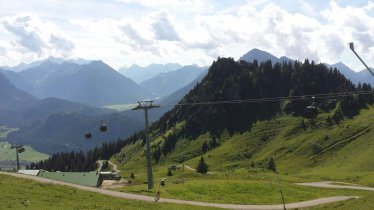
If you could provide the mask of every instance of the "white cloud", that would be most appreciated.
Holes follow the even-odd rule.
[[[208,65],[219,56],[230,56],[237,59],[242,55],[253,48],[257,48],[269,51],[277,56],[285,55],[295,59],[301,59],[307,58],[330,63],[339,61],[348,52],[347,43],[354,41],[360,54],[369,56],[374,61],[374,19],[373,15],[374,3],[370,1],[363,6],[341,6],[340,1],[331,1],[323,6],[324,10],[320,10],[319,5],[309,3],[299,0],[293,2],[298,8],[289,9],[280,3],[276,4],[269,0],[243,1],[232,1],[225,11],[226,2],[207,0],[162,0],[158,1],[138,0],[116,0],[115,4],[109,0],[107,8],[113,10],[117,7],[123,6],[123,16],[118,17],[119,11],[115,11],[116,16],[110,16],[111,10],[107,11],[108,16],[103,17],[104,12],[99,9],[106,5],[102,1],[97,8],[91,3],[88,7],[90,11],[87,17],[82,12],[62,24],[54,23],[53,14],[39,16],[35,15],[16,15],[0,17],[0,38],[10,41],[0,43],[0,49],[7,55],[0,58],[0,65],[6,61],[6,57],[12,57],[18,61],[26,61],[42,57],[48,54],[65,56],[80,57],[88,59],[101,59],[115,67],[136,63],[144,65],[151,63],[170,62],[178,62],[184,64],[196,63],[202,65]],[[81,1],[79,7],[85,7],[91,1]],[[102,11],[99,16],[92,16],[95,9]]]
[[[63,57],[67,57],[72,50],[73,50],[75,46],[73,42],[66,39],[60,36],[53,34],[51,34],[50,37],[49,43],[51,44],[56,51],[61,51],[59,52],[63,53]]]
[[[374,59],[374,17],[369,15],[374,7],[374,3],[370,2],[364,7],[355,7],[349,6],[343,7],[339,7],[335,1],[332,1],[329,8],[321,13],[329,21],[324,26],[324,28],[334,32],[341,41],[341,45],[347,46],[349,42],[353,41],[358,45],[357,50],[360,54],[364,54],[371,55],[371,59]],[[334,43],[331,43],[326,40],[326,44],[330,45]]]
[[[172,11],[177,11],[179,12],[184,11],[190,13],[202,13],[211,12],[214,8],[213,4],[214,0],[213,1],[209,0],[152,0],[154,1],[146,0],[117,0],[115,1],[126,3],[137,3],[142,5],[145,7],[158,10],[162,9],[166,9]]]
[[[62,34],[53,23],[44,21],[37,16],[30,14],[20,14],[20,15],[0,17],[0,38],[3,40],[8,40],[8,42],[2,42],[0,46],[6,53],[1,56],[1,60],[5,60],[7,56],[13,59],[13,63],[22,62],[26,62],[40,57],[52,55],[55,56],[61,56],[68,57],[74,48],[74,44],[63,36]]]
[[[152,27],[156,37],[159,40],[173,41],[177,41],[180,39],[178,33],[174,27],[171,23],[168,17],[167,13],[163,12],[164,13],[160,13],[155,17],[155,21],[152,23]]]

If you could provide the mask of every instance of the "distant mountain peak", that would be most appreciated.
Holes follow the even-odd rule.
[[[102,60],[93,60],[95,61],[91,61],[89,64],[97,65],[98,64],[102,64],[100,65],[105,64]]]
[[[349,68],[347,65],[340,61],[332,65],[339,66],[343,66]]]
[[[58,63],[51,61],[53,60],[49,60],[49,59],[45,61],[40,65],[55,65]]]
[[[286,62],[290,61],[294,61],[286,56],[281,56],[279,59],[280,62],[285,62],[286,60]]]
[[[257,60],[259,62],[263,62],[268,60],[272,60],[271,61],[273,64],[279,61],[279,59],[273,55],[265,51],[255,48],[254,48],[242,56],[239,60],[243,60],[248,62],[252,62],[255,60]]]
[[[141,67],[141,66],[137,64],[133,64],[128,68],[136,68]]]
[[[268,52],[261,50],[257,48],[254,48],[247,53],[268,53]]]
[[[164,73],[177,70],[183,67],[180,64],[176,63],[168,63],[166,64],[151,64],[147,66],[143,67],[136,64],[134,64],[127,68],[125,67],[119,69],[118,71],[125,76],[133,80],[139,84],[142,82],[147,80],[161,73]]]
[[[113,69],[113,68],[101,60],[95,60],[87,64],[86,65],[93,68],[102,68],[109,69]]]

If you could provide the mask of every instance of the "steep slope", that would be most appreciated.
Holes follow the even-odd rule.
[[[55,98],[48,98],[40,100],[30,94],[18,89],[0,72],[0,109],[1,113],[0,122],[6,124],[11,124],[17,127],[21,125],[27,124],[33,121],[38,120],[43,120],[49,115],[53,113],[64,112],[70,112],[83,114],[89,116],[94,116],[104,114],[110,111],[98,108],[89,107],[89,106],[73,102],[59,99]]]
[[[25,92],[18,89],[5,77],[3,73],[0,72],[0,109],[14,110],[22,108],[37,101],[37,99],[33,96]]]
[[[22,114],[20,114],[19,110],[23,109],[29,105],[37,102],[37,99],[33,96],[25,92],[18,89],[0,72],[0,125],[6,125],[12,127],[18,125],[22,118]]]
[[[203,79],[208,72],[208,69],[204,69],[196,79],[191,82],[187,85],[158,101],[154,102],[158,105],[160,105],[161,106],[156,109],[154,109],[148,113],[149,115],[149,119],[151,123],[156,121],[167,112],[171,110],[177,103]],[[143,113],[134,113],[128,116],[130,116],[138,119],[142,119],[144,118]]]
[[[152,64],[145,67],[142,67],[135,64],[131,66],[128,68],[122,67],[124,68],[119,69],[119,72],[127,77],[128,77],[133,80],[139,84],[144,81],[149,79],[161,73],[165,73],[167,72],[174,71],[182,67],[180,64],[172,63],[168,63],[170,64]]]
[[[228,171],[252,168],[266,168],[270,157],[276,157],[279,170],[285,173],[296,173],[301,176],[312,173],[317,177],[326,176],[332,179],[342,178],[348,180],[351,173],[359,174],[368,172],[358,180],[369,183],[374,167],[366,164],[368,160],[374,161],[373,157],[369,155],[373,148],[372,144],[368,144],[368,140],[372,139],[372,119],[374,108],[368,105],[374,103],[374,94],[323,98],[317,100],[320,113],[316,120],[309,120],[301,118],[299,114],[312,102],[306,98],[297,100],[281,100],[250,103],[222,103],[194,104],[201,102],[209,102],[255,98],[269,98],[278,96],[323,94],[336,92],[359,91],[347,79],[336,70],[330,70],[321,64],[317,65],[309,62],[278,65],[273,66],[267,63],[257,66],[251,63],[238,63],[230,59],[221,59],[213,63],[206,77],[191,91],[181,100],[182,106],[178,106],[167,113],[157,122],[153,124],[152,129],[155,135],[160,132],[164,134],[154,139],[152,143],[152,157],[157,168],[174,163],[185,163],[189,165],[196,165],[201,155],[203,155],[213,171]],[[144,165],[143,151],[141,149],[142,142],[137,141],[138,135],[127,140],[134,143],[126,146],[121,153],[116,155],[116,159],[124,170],[134,170],[141,160]],[[333,175],[332,170],[338,170],[338,167],[343,167],[345,171],[338,176]],[[365,86],[367,91],[373,91],[370,86]],[[351,165],[345,161],[352,161]],[[365,106],[369,108],[362,110]]]
[[[17,73],[13,71],[9,70],[5,70],[0,68],[0,72],[16,87],[21,90],[23,90],[27,92],[32,92],[32,85]]]
[[[374,85],[374,79],[367,70],[359,71],[361,72],[356,72],[351,69],[343,63],[341,62],[337,62],[339,63],[333,64],[332,65],[326,64],[326,65],[331,68],[335,68],[339,70],[339,72],[343,74],[346,78],[350,79],[354,84],[363,83],[367,83],[373,85]]]
[[[22,109],[5,112],[5,111],[0,112],[0,123],[3,124],[19,128],[17,131],[11,133],[7,136],[6,140],[10,142],[16,142],[29,145],[42,152],[51,154],[58,151],[85,150],[99,145],[104,142],[116,140],[118,137],[124,138],[144,127],[143,118],[134,116],[133,114],[127,112],[121,113],[114,112],[99,108],[91,107],[81,104],[54,98],[48,98],[31,103]],[[105,133],[98,132],[98,127],[102,119],[106,122],[110,122],[109,128],[109,132]],[[91,141],[86,141],[83,136],[88,129],[92,129],[93,137]]]
[[[95,61],[88,64],[80,65],[66,62],[58,64],[48,61],[37,67],[26,70],[19,73],[22,78],[32,84],[33,88],[31,92],[40,98],[53,97],[59,98],[95,106],[101,106],[111,104],[117,104],[135,102],[138,100],[151,97],[149,93],[134,82],[120,74],[113,69],[111,67],[100,61]]]
[[[296,62],[294,64],[286,63],[283,65],[277,64],[273,67],[268,61],[258,66],[251,63],[237,63],[229,59],[221,59],[212,65],[207,75],[186,97],[182,99],[181,103],[191,103],[209,101],[234,100],[238,100],[250,98],[263,98],[305,94],[307,95],[328,93],[340,90],[353,90],[353,85],[340,74],[336,71],[328,71],[324,65],[316,65],[307,61],[303,64]],[[186,133],[190,134],[201,134],[208,131],[213,132],[219,132],[225,129],[234,132],[247,129],[249,125],[259,119],[266,119],[273,116],[280,110],[280,106],[279,102],[261,104],[221,105],[192,106],[178,107],[171,113],[163,117],[165,121],[168,119],[169,123],[176,123],[182,120],[189,119],[186,123]],[[288,112],[300,113],[304,109],[296,107],[307,105],[307,101],[300,103],[296,101],[287,106]],[[213,113],[222,113],[218,117]]]
[[[30,145],[38,151],[50,154],[62,151],[77,151],[81,150],[85,151],[94,147],[100,145],[104,142],[117,140],[119,138],[125,138],[144,127],[144,122],[127,116],[126,113],[117,113],[101,115],[88,116],[78,112],[58,112],[48,115],[44,121],[36,121],[28,126],[21,127],[20,131],[11,133],[8,137],[9,141],[13,139],[17,139],[17,142],[21,142],[24,144]],[[99,130],[100,121],[104,119],[108,126],[108,131],[102,134]],[[88,140],[84,138],[84,135],[89,128],[92,134],[92,139]]]
[[[362,80],[363,78],[356,72],[351,69],[343,63],[341,62],[336,63],[331,65],[329,64],[325,64],[330,68],[334,68],[339,69],[337,70],[347,78],[351,80],[354,84],[362,83],[363,82]]]
[[[47,98],[38,101],[28,106],[21,111],[23,117],[27,122],[38,121],[44,121],[49,115],[59,113],[75,113],[89,117],[103,115],[111,112],[109,110],[93,107],[86,105],[56,98]]]
[[[356,73],[358,74],[360,78],[360,82],[362,83],[366,82],[364,83],[370,83],[373,87],[374,85],[374,78],[369,72],[367,69],[363,70]],[[370,68],[373,72],[374,70],[373,68]]]
[[[164,106],[172,106],[176,104],[190,91],[199,83],[200,83],[203,78],[205,77],[208,72],[208,69],[204,69],[194,80],[185,86],[176,91],[171,94],[167,96],[160,102],[161,108]]]
[[[177,70],[165,73],[158,74],[150,79],[145,81],[140,84],[142,87],[146,89],[157,97],[163,97],[172,93],[181,88],[185,86],[196,79],[200,75],[203,70],[201,67],[194,66],[185,66]]]
[[[138,121],[127,114],[111,113],[107,110],[91,107],[81,104],[55,98],[47,98],[40,101],[31,95],[18,89],[8,81],[0,71],[0,125],[6,125],[10,127],[16,127],[20,130],[9,134],[5,140],[29,145],[41,152],[51,153],[63,150],[85,150],[101,144],[102,142],[114,140],[119,137],[126,137],[143,127],[143,121]],[[110,129],[112,130],[106,135],[98,135],[101,133],[93,131],[94,136],[93,141],[85,141],[83,136],[87,129],[98,125],[102,118],[111,122]]]
[[[346,78],[349,78],[352,82],[357,84],[359,81],[359,79],[357,73],[355,72],[343,63],[342,62],[338,62],[338,63],[330,65],[328,65],[328,67],[335,68],[337,68],[341,74],[342,73]]]

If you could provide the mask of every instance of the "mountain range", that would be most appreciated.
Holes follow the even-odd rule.
[[[32,104],[37,101],[36,97],[35,97],[30,94],[20,90],[15,87],[5,76],[5,75],[0,72],[0,109],[10,110],[14,110],[23,108],[29,104]]]
[[[171,94],[177,90],[178,90],[189,84],[189,83],[193,81],[202,73],[204,68],[192,65],[188,66],[185,66],[179,69],[165,73],[161,73],[139,84],[142,85],[141,86],[152,93],[156,97],[164,97]]]
[[[256,48],[254,48],[239,58],[239,62],[241,60],[248,62],[252,62],[255,60],[256,60],[261,63],[269,60],[274,64],[279,62],[281,62],[279,63],[292,61],[293,60],[285,56],[278,58],[271,54],[265,51],[260,50]]]
[[[31,68],[39,66],[44,63],[49,61],[54,63],[61,64],[65,62],[68,62],[78,64],[78,65],[87,64],[93,61],[91,60],[87,60],[79,58],[75,59],[67,59],[50,56],[51,57],[49,57],[45,59],[32,62],[27,64],[25,63],[21,63],[16,66],[11,67],[5,66],[0,67],[1,68],[7,70],[13,71],[14,72],[18,72]]]
[[[174,63],[169,63],[167,64],[153,64],[143,67],[140,66],[135,64],[127,68],[125,67],[119,69],[118,71],[122,74],[138,83],[139,84],[142,82],[152,78],[153,77],[161,73],[164,73],[176,70],[182,67],[180,64]]]
[[[18,89],[0,72],[0,125],[5,125],[6,127],[19,128],[19,130],[8,134],[6,141],[30,145],[38,151],[51,154],[58,151],[85,150],[99,145],[105,141],[113,141],[120,137],[127,137],[144,126],[144,119],[139,117],[135,118],[125,112],[119,113],[101,108],[92,107],[82,104],[56,98],[52,98],[38,99],[30,94]],[[110,132],[106,135],[100,135],[100,132],[96,132],[95,126],[98,129],[101,120],[105,120],[105,122],[110,122]],[[91,128],[94,136],[91,141],[86,141],[83,136],[86,131]]]
[[[87,64],[79,65],[74,63],[66,62],[59,64],[48,60],[37,66],[16,73],[8,71],[2,72],[8,75],[10,80],[19,88],[32,94],[39,98],[54,97],[94,106],[102,106],[110,104],[133,103],[142,99],[150,98],[151,94],[130,79],[122,75],[101,61],[93,61]]]

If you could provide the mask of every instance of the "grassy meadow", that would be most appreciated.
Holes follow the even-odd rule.
[[[20,210],[24,209],[41,210],[55,209],[62,210],[69,210],[104,209],[109,210],[132,209],[137,210],[160,209],[164,210],[175,209],[186,210],[190,209],[193,210],[214,209],[216,208],[203,207],[199,207],[184,205],[145,202],[141,201],[129,200],[111,197],[91,192],[84,191],[69,187],[41,183],[29,180],[21,179],[5,175],[0,175],[0,185],[2,189],[6,188],[7,190],[2,190],[0,193],[0,209],[11,209]]]
[[[203,143],[212,141],[209,132],[194,139],[180,139],[177,143],[174,151],[166,156],[161,158],[159,163],[153,165],[155,184],[155,190],[147,190],[145,169],[146,163],[143,148],[140,142],[128,145],[118,154],[112,157],[112,161],[117,163],[123,177],[128,177],[131,172],[135,174],[134,184],[115,190],[142,194],[153,195],[156,190],[160,189],[164,197],[223,203],[260,204],[281,204],[280,190],[281,188],[287,202],[295,202],[330,196],[347,195],[351,196],[356,195],[363,197],[359,199],[321,206],[316,208],[328,209],[332,208],[345,209],[356,206],[360,209],[366,209],[370,206],[374,206],[374,193],[370,192],[336,189],[326,189],[296,186],[295,182],[327,181],[326,180],[346,182],[368,186],[374,186],[374,123],[374,108],[370,107],[361,111],[360,115],[350,118],[346,118],[341,122],[328,123],[327,119],[332,113],[321,113],[315,122],[304,120],[300,117],[294,117],[287,115],[281,115],[272,120],[256,122],[247,132],[232,134],[225,133],[220,136],[218,141],[220,146],[211,149],[203,154],[201,147]],[[199,174],[187,168],[187,166],[195,169],[202,155],[209,166],[209,174],[205,175]],[[279,177],[267,169],[268,159],[274,157]],[[179,165],[179,170],[173,171],[173,176],[166,176],[170,165]],[[163,145],[162,136],[152,141],[153,150],[158,144]],[[161,188],[157,182],[162,178],[166,178],[166,188]],[[178,125],[167,132],[172,132],[178,129]]]
[[[25,145],[24,148],[25,148],[25,152],[19,154],[19,156],[20,160],[29,161],[37,161],[45,159],[47,159],[49,156],[46,154],[41,153],[36,151],[32,148],[29,146]],[[11,149],[11,144],[10,144],[6,142],[0,142],[0,161],[11,160],[16,160],[16,153],[15,149]]]

